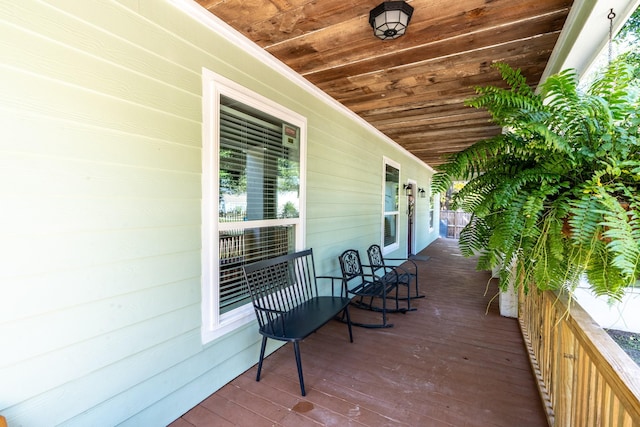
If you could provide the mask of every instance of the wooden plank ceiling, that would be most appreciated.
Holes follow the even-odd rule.
[[[531,85],[538,83],[570,9],[573,0],[408,0],[414,11],[406,34],[398,39],[383,41],[375,37],[368,21],[369,11],[382,0],[195,0],[200,4],[296,71],[316,86],[363,118],[426,163],[435,168],[446,160],[447,155],[460,150],[479,140],[499,133],[500,129],[489,123],[487,113],[464,106],[464,100],[474,95],[474,86],[500,83],[500,77],[491,64],[502,61],[521,69]]]

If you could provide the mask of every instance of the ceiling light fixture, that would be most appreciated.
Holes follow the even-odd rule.
[[[370,11],[369,21],[374,30],[374,35],[382,40],[393,39],[397,38],[405,34],[406,30],[414,9],[413,7],[403,1],[385,1]]]

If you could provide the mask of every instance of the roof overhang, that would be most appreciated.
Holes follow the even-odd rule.
[[[610,21],[607,17],[612,8],[616,16],[613,22],[613,33],[616,35],[640,4],[640,0],[575,0],[564,26],[541,79],[543,83],[548,76],[569,68],[575,69],[580,76],[588,74],[598,58],[607,47]]]

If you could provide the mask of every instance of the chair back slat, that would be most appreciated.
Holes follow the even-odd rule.
[[[367,253],[369,261],[370,268],[374,274],[378,274],[378,271],[382,269],[386,274],[386,268],[384,260],[381,249],[379,245],[373,244],[367,249]]]
[[[379,268],[385,266],[384,257],[383,259],[382,251],[379,245],[374,244],[369,247],[367,251],[369,260],[371,266]]]
[[[364,275],[362,265],[358,250],[350,249],[345,251],[340,255],[339,260],[340,265],[344,279],[348,281],[356,277]]]

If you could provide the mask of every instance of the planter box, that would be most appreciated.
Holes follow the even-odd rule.
[[[500,314],[505,317],[518,318],[518,296],[514,288],[513,283],[510,283],[508,289],[503,292],[501,291],[499,295],[499,302]]]
[[[504,317],[518,318],[518,295],[514,288],[513,283],[509,283],[508,289],[504,292],[500,291],[499,296],[499,304],[500,314]],[[491,272],[493,278],[499,278],[500,266],[496,266]]]
[[[574,292],[573,296],[584,310],[603,328],[608,329],[614,329],[637,333],[640,333],[640,287],[636,287],[627,289],[625,295],[621,301],[610,300],[608,297],[598,297],[593,294],[586,279],[582,279],[578,287]]]

